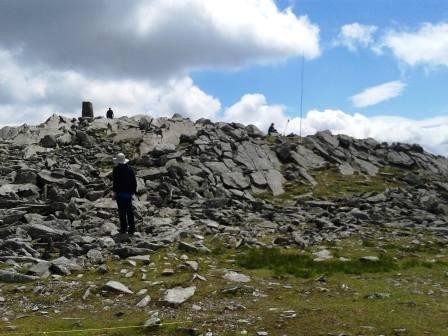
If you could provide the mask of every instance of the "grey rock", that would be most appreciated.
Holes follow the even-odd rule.
[[[236,272],[232,271],[228,271],[223,275],[223,279],[233,282],[239,282],[246,283],[251,281],[251,278],[248,276],[241,273]]]
[[[32,266],[28,269],[28,273],[35,275],[39,277],[47,277],[51,274],[50,269],[51,263],[47,261],[42,261]]]
[[[34,239],[45,237],[45,238],[50,237],[54,240],[59,240],[63,238],[64,237],[68,237],[70,233],[67,231],[52,228],[45,225],[39,224],[28,224],[30,225],[25,225],[21,227]]]
[[[254,137],[255,138],[263,136],[263,132],[257,127],[254,125],[249,125],[245,127],[245,129],[247,133],[250,137]]]
[[[24,283],[31,282],[37,279],[36,277],[32,276],[26,275],[19,273],[9,272],[11,271],[0,270],[0,282],[13,283]]]
[[[77,272],[82,270],[82,266],[81,266],[75,262],[65,257],[60,257],[51,261],[52,266],[55,266],[64,268],[70,271],[72,271]]]
[[[198,252],[199,250],[200,249],[192,244],[186,242],[180,241],[178,244],[178,249],[183,251],[190,252]]]
[[[122,247],[114,249],[113,252],[121,258],[127,258],[132,256],[145,255],[149,253],[154,252],[153,251],[146,248],[141,248],[129,246],[125,246],[127,247]]]
[[[267,183],[274,196],[276,196],[280,195],[284,193],[283,185],[284,181],[283,175],[278,171],[273,169],[264,172]]]
[[[359,170],[360,171],[371,176],[375,176],[379,171],[379,168],[373,164],[367,161],[360,159],[358,159],[358,158],[354,160],[353,165],[354,166],[358,168]]]
[[[105,284],[105,288],[108,289],[115,291],[124,293],[129,294],[133,294],[133,293],[128,287],[121,283],[120,282],[111,280],[112,281],[109,281]]]
[[[379,261],[379,257],[375,256],[364,256],[360,258],[361,261],[374,262],[375,262]]]
[[[152,298],[148,295],[144,296],[136,305],[137,308],[144,308],[150,303],[151,299]]]
[[[161,324],[161,320],[160,320],[158,312],[156,312],[152,314],[149,319],[145,321],[144,326],[144,328],[153,328],[160,325]]]
[[[267,182],[265,174],[261,171],[256,171],[258,172],[253,172],[250,176],[251,180],[253,185],[260,188],[264,188],[267,186]]]
[[[242,173],[238,172],[233,172],[231,173],[226,173],[222,175],[222,178],[224,185],[230,188],[241,189],[245,189],[249,187],[249,182],[248,180]]]
[[[37,179],[37,175],[35,171],[30,170],[26,169],[22,169],[17,172],[14,183],[17,184],[25,184],[29,183],[32,184],[36,184]]]
[[[354,170],[352,166],[347,162],[344,162],[338,166],[339,172],[343,175],[352,175],[354,174]]]
[[[186,288],[181,287],[177,287],[170,289],[169,289],[164,293],[163,300],[164,301],[170,304],[177,305],[181,304],[188,300],[190,298],[195,294],[196,289],[195,285],[190,287],[186,287]]]
[[[20,197],[26,197],[35,196],[39,195],[39,188],[36,186],[30,183],[26,184],[5,184],[1,186],[0,187],[0,196],[7,197],[12,195],[16,195]]]
[[[326,131],[320,131],[316,133],[316,137],[321,140],[323,141],[331,147],[335,148],[339,146],[339,140],[337,136],[333,136],[331,132],[328,130],[324,130]]]
[[[151,152],[152,155],[156,157],[170,153],[172,153],[176,151],[175,146],[174,144],[167,143],[165,144],[157,144]]]
[[[410,156],[405,153],[401,152],[392,151],[387,154],[387,160],[391,163],[401,167],[409,168],[413,166],[414,162],[414,161]]]
[[[100,264],[104,262],[105,260],[105,259],[103,255],[100,250],[94,249],[92,249],[88,251],[86,255],[89,260],[94,264]]]
[[[186,261],[185,263],[192,271],[197,272],[199,268],[199,266],[198,262],[194,261]]]
[[[40,141],[39,143],[42,147],[47,148],[53,148],[57,147],[57,140],[55,136],[53,135],[45,135]]]

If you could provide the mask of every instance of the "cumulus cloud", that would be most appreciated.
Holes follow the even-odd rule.
[[[424,65],[433,67],[438,66],[448,66],[448,22],[437,23],[439,24],[426,23],[422,24],[419,29],[410,31],[402,30],[401,31],[391,30],[384,34],[380,42],[375,48],[376,52],[381,52],[385,49],[389,49],[397,59],[411,66]]]
[[[392,81],[385,83],[379,85],[367,88],[361,92],[351,97],[350,98],[354,106],[360,108],[375,105],[379,103],[401,95],[407,85],[403,81]]]
[[[109,105],[115,109],[117,116],[142,113],[148,113],[155,116],[170,116],[176,112],[195,119],[200,117],[215,118],[221,107],[219,100],[205,93],[195,85],[190,77],[181,77],[163,82],[153,82],[142,80],[105,80],[90,78],[73,71],[56,71],[47,69],[43,71],[39,67],[21,66],[15,62],[14,55],[4,50],[0,50],[0,105],[0,124],[6,124],[37,123],[54,113],[64,114],[70,116],[79,116],[81,100],[89,100],[94,102],[94,108],[97,114],[103,114]]]
[[[117,78],[138,78],[165,79],[174,76],[185,75],[189,70],[207,67],[240,67],[250,63],[276,61],[303,54],[310,59],[320,55],[319,40],[319,27],[311,22],[306,16],[298,17],[289,9],[279,10],[273,0],[184,0],[180,1],[164,0],[135,0],[131,1],[111,0],[83,0],[64,2],[57,0],[22,0],[18,1],[0,1],[0,47],[10,50],[16,49],[23,50],[18,57],[25,62],[48,64],[54,69],[78,71],[87,76]]]
[[[109,104],[113,107],[117,116],[147,113],[157,116],[170,116],[175,113],[180,113],[195,120],[201,117],[209,118],[215,121],[219,120],[255,124],[265,132],[272,121],[280,132],[299,134],[301,129],[303,135],[313,134],[317,131],[328,129],[337,134],[346,134],[358,138],[372,137],[380,141],[396,141],[422,144],[427,150],[448,156],[448,116],[423,120],[415,120],[389,116],[367,117],[361,114],[349,114],[339,110],[309,111],[303,121],[300,130],[300,118],[288,116],[285,106],[269,104],[265,96],[258,93],[244,95],[237,103],[222,109],[220,101],[204,92],[188,77],[181,77],[162,83],[153,83],[141,80],[101,80],[89,78],[72,71],[51,71],[41,72],[35,67],[21,67],[16,64],[13,56],[9,53],[0,51],[1,75],[6,81],[0,81],[0,90],[6,103],[0,103],[0,125],[20,124],[25,122],[29,124],[40,123],[47,117],[54,113],[76,117],[80,115],[80,100],[89,98],[93,102],[96,114],[104,114]],[[9,85],[9,79],[14,80],[15,85]],[[20,92],[28,92],[23,97]]]
[[[373,25],[366,25],[358,23],[353,23],[351,24],[347,24],[342,26],[340,32],[338,36],[334,42],[335,45],[344,46],[351,51],[356,51],[360,47],[368,47],[374,43],[373,34],[377,31],[377,27]]]
[[[306,127],[307,133],[310,134],[318,130],[329,129],[335,134],[346,134],[358,138],[373,138],[379,141],[413,143],[418,143],[424,146],[428,150],[432,152],[448,156],[448,117],[439,117],[417,120],[407,118],[391,116],[382,116],[368,117],[358,113],[352,115],[339,110],[330,110],[318,111],[314,110],[309,112],[303,122]],[[295,123],[295,129],[297,129],[297,120]]]
[[[280,126],[286,125],[288,117],[284,114],[285,106],[281,105],[268,105],[265,95],[259,94],[246,94],[236,103],[226,109],[223,114],[222,119],[229,122],[239,122],[247,125],[252,124],[263,130],[267,129],[272,121],[274,121]]]

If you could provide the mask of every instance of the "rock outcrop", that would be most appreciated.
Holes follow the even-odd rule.
[[[180,116],[154,119],[147,116],[123,117],[118,119],[94,118],[89,113],[89,118],[70,119],[55,115],[39,126],[2,127],[0,134],[0,258],[32,258],[49,261],[57,257],[64,257],[65,263],[39,264],[34,274],[69,274],[75,265],[96,265],[110,255],[117,255],[122,258],[144,255],[176,241],[183,250],[209,252],[203,241],[205,236],[221,234],[229,244],[236,246],[247,244],[265,245],[257,239],[264,232],[276,236],[272,244],[296,246],[300,248],[326,240],[332,240],[362,230],[363,225],[378,224],[397,227],[422,226],[439,235],[446,235],[448,224],[448,159],[425,152],[419,145],[379,143],[372,139],[361,140],[324,131],[304,138],[290,137],[265,138],[257,127],[233,123],[213,122],[203,119],[193,122]],[[137,174],[138,188],[135,203],[139,235],[124,239],[119,236],[115,202],[110,199],[112,158],[118,152],[127,153]],[[393,182],[383,188],[365,188],[347,195],[335,193],[332,197],[319,196],[319,190],[332,190],[332,182],[322,180],[330,173],[342,179],[352,176],[358,178],[354,187],[365,186],[381,178]],[[181,242],[184,237],[192,238],[192,243]],[[17,275],[4,274],[9,279]]]

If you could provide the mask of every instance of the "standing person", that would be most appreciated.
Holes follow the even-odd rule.
[[[109,107],[108,111],[106,112],[106,116],[108,119],[112,119],[114,118],[114,114],[113,110]]]
[[[118,207],[120,223],[120,233],[126,233],[133,234],[135,231],[135,224],[132,200],[133,195],[136,193],[137,187],[136,177],[134,171],[128,164],[129,161],[123,153],[119,153],[113,160],[116,165],[113,170],[113,193],[112,197],[116,200]]]

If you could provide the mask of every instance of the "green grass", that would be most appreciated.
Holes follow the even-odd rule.
[[[176,145],[176,150],[178,151],[186,149],[190,147],[191,145],[191,143],[183,142],[180,143]]]
[[[332,255],[350,258],[346,263],[335,258],[324,262],[314,262],[311,253],[317,249],[311,246],[307,252],[292,248],[272,249],[242,248],[236,250],[228,239],[206,239],[204,243],[213,253],[186,253],[173,247],[159,250],[150,256],[155,265],[148,266],[147,281],[142,281],[139,270],[145,263],[140,263],[133,269],[126,260],[108,260],[109,273],[100,276],[94,267],[85,269],[80,280],[75,273],[56,282],[47,279],[39,280],[39,284],[44,286],[48,294],[33,293],[33,289],[37,284],[27,284],[25,289],[19,291],[15,284],[0,284],[2,295],[6,300],[1,306],[15,313],[11,316],[27,315],[21,319],[9,318],[20,334],[31,335],[37,331],[67,330],[142,325],[149,316],[151,311],[158,311],[162,322],[193,320],[192,324],[168,325],[149,330],[139,328],[96,331],[73,334],[89,336],[160,335],[178,336],[204,334],[210,329],[215,335],[230,336],[241,335],[241,330],[247,330],[247,335],[256,335],[259,330],[267,330],[270,336],[295,335],[319,336],[341,334],[374,336],[396,334],[394,330],[404,328],[408,336],[433,335],[445,335],[448,325],[446,318],[448,311],[448,250],[437,238],[425,232],[410,232],[409,236],[395,237],[385,228],[378,230],[375,226],[369,234],[324,243],[320,246],[331,251]],[[165,289],[180,285],[187,286],[196,285],[198,290],[190,300],[175,309],[159,301]],[[136,292],[145,287],[152,300],[146,309],[135,308],[141,296],[102,292],[101,285],[112,279],[124,283]],[[208,280],[191,282],[192,271],[175,267],[183,263],[180,257],[184,253],[200,264],[199,273]],[[242,284],[228,282],[222,278],[223,269],[232,269],[250,276],[251,282]],[[419,248],[418,252],[409,252],[401,248],[412,244],[416,238],[422,243],[416,246],[436,247],[440,253],[434,254],[432,248]],[[97,286],[87,300],[80,299],[88,286],[88,282],[94,282]],[[368,255],[380,255],[379,262],[360,262],[359,258]],[[119,271],[124,268],[137,272],[132,278],[125,278]],[[294,310],[298,317],[288,319],[281,316],[285,310]],[[161,276],[163,268],[177,269],[174,276]],[[33,305],[49,312],[48,318],[32,310]],[[325,283],[309,280],[323,274],[327,274]],[[235,304],[243,305],[245,309],[229,310],[228,306]],[[63,316],[81,318],[79,326],[75,320],[62,320]],[[0,335],[8,335],[4,322],[0,327]],[[193,303],[204,308],[197,312],[192,310]],[[60,297],[72,293],[67,301],[59,302]],[[269,243],[273,236],[259,237]],[[20,304],[24,297],[28,298],[28,305]],[[235,293],[223,292],[229,288],[235,288]],[[152,285],[160,280],[164,284]],[[104,310],[106,304],[110,309]]]
[[[308,254],[289,253],[285,253],[276,248],[268,249],[263,248],[255,250],[253,248],[237,258],[238,265],[250,269],[268,269],[274,272],[274,274],[287,274],[299,277],[306,278],[314,277],[323,274],[330,275],[335,273],[354,274],[358,275],[366,273],[370,273],[389,272],[398,269],[398,264],[390,257],[386,255],[380,255],[378,261],[362,261],[358,259],[347,261],[341,261],[337,259],[332,259],[325,261],[314,261],[312,256]]]
[[[367,176],[356,173],[352,175],[342,175],[336,167],[310,171],[309,172],[316,179],[317,184],[314,188],[302,180],[289,181],[284,186],[285,192],[275,198],[270,192],[255,193],[254,196],[282,207],[287,202],[298,198],[312,191],[313,197],[324,199],[332,199],[350,196],[354,196],[369,192],[383,192],[388,188],[401,187],[405,185],[398,178],[405,173],[405,170],[392,167],[383,168],[380,172],[386,174],[378,174],[375,176]]]

